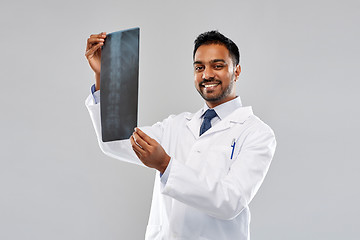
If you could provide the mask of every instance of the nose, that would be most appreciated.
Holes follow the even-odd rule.
[[[214,72],[210,67],[206,67],[203,72],[202,78],[205,79],[213,79],[215,77],[215,73]]]

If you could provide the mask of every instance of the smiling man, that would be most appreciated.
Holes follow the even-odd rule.
[[[100,81],[100,65],[101,47],[106,40],[106,33],[90,35],[87,45],[86,57],[96,76],[96,83],[92,93],[85,102],[93,122],[100,146],[104,153],[117,159],[157,169],[158,175],[155,180],[153,198],[145,239],[183,239],[246,240],[250,239],[249,227],[250,221],[250,212],[248,206],[264,180],[275,151],[276,143],[273,130],[253,114],[251,107],[243,107],[239,98],[236,94],[235,86],[241,71],[239,63],[239,50],[233,41],[216,31],[210,31],[199,35],[195,41],[193,57],[195,87],[205,101],[204,107],[195,113],[184,113],[170,117],[149,127],[136,128],[129,140],[102,142],[101,137],[100,111],[99,107],[100,95],[99,87]]]
[[[194,50],[194,61],[195,83],[196,88],[206,102],[208,106],[212,108],[223,103],[231,100],[236,97],[235,85],[234,84],[238,78],[241,71],[241,69],[235,56],[232,58],[228,49],[222,44],[215,42],[207,42],[206,44],[202,45]],[[239,59],[239,53],[237,49],[235,53]]]

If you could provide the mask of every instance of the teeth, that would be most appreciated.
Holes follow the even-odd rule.
[[[215,84],[209,84],[203,85],[206,87],[204,88],[214,87],[218,85],[217,83]]]

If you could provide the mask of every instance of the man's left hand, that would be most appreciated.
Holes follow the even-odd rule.
[[[170,160],[170,156],[169,156],[158,142],[147,135],[142,131],[138,128],[136,128],[133,134],[130,138],[131,144],[133,149],[135,153],[142,162],[147,166],[151,168],[154,168],[158,170],[163,174],[167,167]]]

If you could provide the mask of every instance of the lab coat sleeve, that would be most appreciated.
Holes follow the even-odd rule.
[[[130,140],[123,140],[107,142],[102,141],[101,125],[100,110],[100,104],[95,104],[95,100],[92,94],[90,94],[85,101],[85,104],[88,110],[93,124],[100,148],[105,154],[111,157],[119,160],[136,164],[143,166],[145,166],[138,158],[132,149],[131,145]]]
[[[100,102],[100,91],[98,90],[99,91],[95,91],[93,94],[94,103],[97,104]]]
[[[165,185],[167,181],[169,175],[170,169],[171,171],[172,158],[170,158],[170,160],[163,174],[159,176],[162,178],[160,178],[162,185]]]
[[[136,155],[133,150],[129,139],[116,141],[106,142],[102,141],[101,125],[100,108],[100,104],[96,104],[95,102],[100,102],[100,91],[95,91],[94,96],[90,94],[85,101],[85,104],[88,110],[93,124],[100,148],[105,154],[111,157],[119,160],[136,164],[146,167],[139,159]],[[152,126],[140,127],[145,133],[159,142],[161,138],[163,131],[163,122],[158,122]],[[168,120],[163,121],[167,122]]]
[[[228,173],[220,179],[215,179],[209,174],[202,174],[196,169],[191,168],[181,161],[173,158],[171,169],[166,183],[162,187],[162,193],[208,214],[213,217],[224,220],[230,220],[238,216],[243,209],[246,208],[256,193],[264,179],[275,151],[276,143],[275,137],[271,129],[267,131],[257,131],[246,137],[241,150],[237,156]]]

